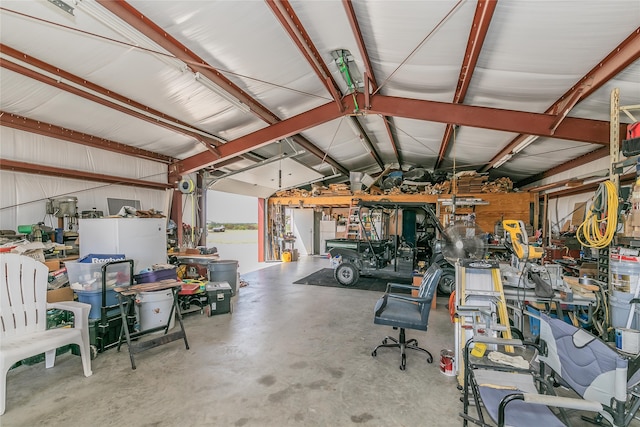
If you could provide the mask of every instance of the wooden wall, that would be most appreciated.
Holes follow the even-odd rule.
[[[537,218],[535,214],[538,210],[538,200],[537,193],[519,192],[517,193],[492,193],[462,194],[456,195],[458,200],[467,198],[480,199],[489,204],[483,205],[477,205],[472,208],[476,214],[476,221],[483,231],[493,233],[496,222],[505,219],[521,220],[528,224],[537,224]],[[433,195],[412,194],[382,195],[359,194],[351,196],[288,197],[273,197],[268,200],[269,205],[279,204],[291,207],[323,207],[344,208],[349,206],[353,200],[358,199],[366,201],[380,201],[426,203],[437,204],[439,200],[451,200],[451,194]],[[462,212],[462,208],[457,208],[456,212]]]

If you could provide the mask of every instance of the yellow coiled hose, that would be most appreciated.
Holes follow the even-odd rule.
[[[609,246],[616,232],[618,221],[618,200],[617,189],[615,185],[612,181],[607,180],[599,185],[592,204],[584,220],[577,229],[576,236],[582,246],[600,249]]]

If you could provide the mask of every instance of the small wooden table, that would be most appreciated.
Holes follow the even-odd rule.
[[[119,305],[122,321],[122,325],[117,349],[119,351],[124,337],[128,346],[132,369],[136,369],[134,354],[180,339],[184,340],[187,351],[189,347],[184,327],[181,314],[178,303],[178,294],[183,283],[175,280],[164,280],[164,281],[141,284],[123,287],[119,287],[113,288],[118,295]],[[173,296],[173,304],[166,324],[141,331],[133,332],[129,332],[128,323],[128,319],[135,319],[135,313],[134,308],[135,300],[140,292],[149,292],[166,290],[171,288]],[[132,343],[132,340],[151,333],[160,331],[164,329],[164,335],[147,340]],[[180,331],[169,333],[168,332],[172,317],[175,312],[180,326]]]

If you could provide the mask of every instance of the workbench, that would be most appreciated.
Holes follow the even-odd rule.
[[[572,298],[568,300],[564,298],[559,291],[555,291],[553,297],[549,298],[540,298],[535,295],[534,289],[530,288],[525,289],[508,286],[504,286],[503,289],[508,308],[512,310],[514,326],[523,332],[524,320],[524,313],[526,309],[526,305],[530,304],[535,307],[544,306],[544,312],[556,311],[558,318],[564,318],[564,309],[561,307],[569,305],[579,309],[586,309],[590,320],[592,316],[594,307],[598,302],[595,294],[592,295],[573,293]]]
[[[118,295],[120,312],[123,326],[121,330],[118,345],[118,352],[124,339],[126,339],[130,357],[132,369],[136,369],[134,354],[183,338],[187,351],[189,347],[183,323],[178,301],[178,294],[183,283],[175,280],[166,280],[164,281],[147,283],[113,288]],[[171,288],[173,295],[173,302],[166,325],[164,325],[140,331],[130,332],[128,326],[131,322],[135,322],[135,310],[134,312],[135,300],[140,292],[150,292],[167,290]],[[168,333],[170,325],[170,321],[175,312],[180,327],[179,331]],[[137,338],[159,331],[164,331],[163,335],[157,336],[147,340],[137,340]]]

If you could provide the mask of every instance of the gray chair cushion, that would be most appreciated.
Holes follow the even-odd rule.
[[[541,426],[548,427],[564,427],[564,425],[553,413],[547,406],[529,404],[519,400],[508,403],[505,412],[505,425],[516,427],[533,426],[537,427]],[[497,423],[498,417],[498,410],[501,400],[508,395],[516,393],[514,390],[500,389],[491,387],[479,386],[481,398],[490,417]]]
[[[423,322],[419,305],[415,303],[407,301],[394,299],[393,297],[389,297],[386,305],[379,316],[374,317],[374,323],[404,328],[423,330],[427,330],[427,324]],[[378,300],[375,309],[377,313],[384,302],[384,297]]]
[[[396,298],[392,293],[387,293],[378,300],[374,309],[374,323],[395,327],[420,330],[427,330],[428,319],[431,307],[431,303],[435,293],[442,271],[438,266],[434,264],[427,269],[418,292],[419,301],[410,301],[400,298],[410,298],[406,293]]]

